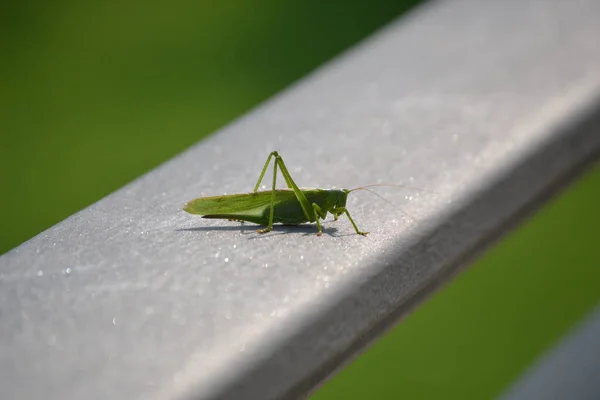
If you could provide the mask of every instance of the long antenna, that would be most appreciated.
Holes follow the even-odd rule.
[[[438,193],[430,190],[422,189],[410,186],[394,184],[388,184],[382,183],[380,184],[371,184],[358,187],[350,190],[350,192],[354,191],[355,190],[359,190],[371,187],[396,187],[409,189],[419,191],[431,193],[435,194],[439,194]]]
[[[362,190],[369,191],[390,205],[410,218],[414,221],[417,221],[414,217],[409,214],[395,205],[391,202],[376,192],[370,189],[368,189],[367,186],[377,186],[378,185],[369,185],[361,187],[359,187],[351,190],[349,191]]]

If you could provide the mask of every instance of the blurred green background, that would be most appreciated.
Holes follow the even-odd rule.
[[[343,2],[258,0],[142,2],[108,0],[101,2],[23,0],[3,3],[0,7],[0,175],[3,193],[0,197],[0,254],[94,202],[186,148],[277,92],[394,18],[415,1],[364,0]]]
[[[117,2],[25,1],[0,4],[0,180],[2,188],[0,199],[0,255],[118,188],[207,135],[296,80],[408,9],[416,1],[354,0],[343,2],[261,0],[252,2],[234,1]],[[315,394],[316,399],[351,398],[488,398],[498,392],[600,300],[600,275],[593,259],[600,259],[593,237],[600,218],[595,204],[600,204],[600,168],[596,170],[494,249]]]

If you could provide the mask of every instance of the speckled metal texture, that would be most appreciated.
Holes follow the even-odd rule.
[[[306,393],[443,283],[598,153],[600,88],[600,2],[593,0],[531,0],[478,3],[466,0],[430,2],[408,14],[282,93],[174,159],[0,257],[0,385],[4,399],[139,399],[216,398],[249,399],[295,398]],[[308,187],[351,187],[380,182],[404,184],[434,191],[438,194],[398,189],[379,190],[398,210],[365,191],[350,194],[348,206],[360,228],[372,232],[368,237],[357,236],[346,218],[326,222],[322,238],[315,235],[315,226],[279,227],[269,234],[259,235],[252,224],[203,219],[182,212],[184,202],[198,196],[251,191],[269,151],[279,150],[298,185]]]

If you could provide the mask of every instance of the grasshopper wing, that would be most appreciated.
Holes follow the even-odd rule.
[[[264,224],[268,222],[268,212],[272,197],[272,191],[262,191],[243,194],[204,197],[192,200],[185,205],[184,210],[189,213],[201,215],[205,218],[222,219],[236,219],[260,224]],[[275,197],[275,202],[295,201],[296,197],[292,190],[276,190]]]

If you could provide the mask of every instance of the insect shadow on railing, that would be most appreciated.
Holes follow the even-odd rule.
[[[183,228],[175,229],[175,231],[182,232],[201,232],[218,231],[238,231],[243,235],[249,235],[249,240],[253,239],[283,235],[294,234],[300,234],[303,236],[308,236],[315,235],[315,225],[274,225],[272,231],[267,234],[258,234],[256,225],[248,225],[241,223],[240,225],[222,226],[204,226],[188,228]],[[345,236],[351,236],[355,233],[341,234],[336,234],[339,230],[335,227],[324,227],[322,230],[323,233],[331,237],[339,238]]]

